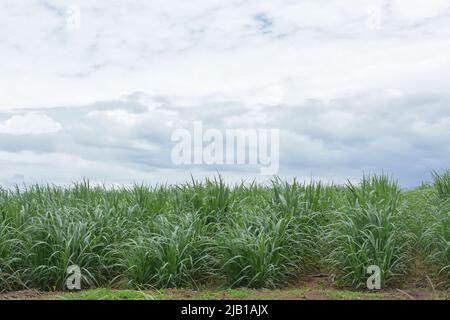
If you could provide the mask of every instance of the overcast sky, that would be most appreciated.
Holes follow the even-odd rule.
[[[280,176],[341,182],[361,176],[363,172],[389,172],[408,188],[428,179],[431,169],[442,170],[450,167],[450,0],[403,0],[381,1],[357,0],[249,0],[245,1],[205,0],[176,1],[172,0],[0,0],[0,184],[5,186],[33,182],[68,183],[85,178],[109,184],[172,182],[184,180],[192,173],[198,178],[219,171],[231,181],[242,178],[264,180],[253,166],[175,166],[170,157],[174,144],[170,136],[176,128],[190,128],[194,120],[201,120],[205,126],[222,130],[229,128],[276,128],[280,130]]]

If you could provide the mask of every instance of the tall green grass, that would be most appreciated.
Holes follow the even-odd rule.
[[[221,273],[225,276],[230,286],[261,287],[278,287],[284,285],[289,278],[293,278],[301,267],[303,243],[301,229],[296,225],[293,216],[284,216],[278,212],[266,209],[262,211],[250,211],[234,216],[218,237],[217,244],[217,250]]]
[[[404,216],[399,206],[401,199],[401,192],[397,183],[384,174],[380,176],[364,176],[358,186],[348,182],[346,195],[348,203],[336,215],[336,222],[330,225],[328,238],[333,247],[327,259],[328,264],[336,274],[339,281],[344,284],[360,288],[365,286],[367,277],[367,268],[372,265],[378,266],[381,271],[382,286],[387,286],[407,274],[409,265],[412,259],[410,250],[412,237],[404,226]]]
[[[450,221],[448,187],[449,176],[447,172],[443,174],[433,173],[433,182],[413,191],[402,191],[394,180],[385,175],[365,176],[359,184],[348,183],[344,186],[328,185],[318,182],[301,183],[295,180],[287,182],[277,178],[265,186],[254,183],[229,185],[220,177],[176,185],[118,187],[108,188],[83,181],[68,187],[34,185],[24,188],[0,189],[0,291],[39,288],[45,290],[64,290],[67,267],[74,264],[81,267],[83,287],[163,288],[168,287],[198,288],[207,285],[234,287],[240,286],[273,288],[292,284],[306,275],[317,272],[335,274],[339,284],[363,288],[367,279],[366,268],[374,264],[381,268],[383,286],[388,287],[409,279],[413,259],[424,259],[428,273],[439,284],[446,286],[450,277],[449,248]]]
[[[184,213],[177,217],[161,215],[155,218],[151,228],[142,230],[135,239],[130,239],[125,245],[122,251],[125,268],[125,276],[130,286],[139,288],[196,287],[200,285],[199,281],[205,280],[212,267],[212,258],[210,257],[211,241],[208,236],[208,225],[200,214]]]
[[[439,282],[438,284],[450,289],[450,170],[440,174],[433,172],[433,178],[432,189],[437,197],[428,197],[427,204],[430,214],[428,218],[428,223],[425,224],[425,230],[423,236],[424,250],[427,254],[425,260],[432,269],[434,266]]]
[[[438,172],[434,171],[432,173],[433,181],[433,185],[434,189],[437,194],[442,200],[447,201],[450,197],[450,170],[446,170],[446,171],[440,174]]]

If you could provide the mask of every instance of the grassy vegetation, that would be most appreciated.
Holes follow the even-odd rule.
[[[65,300],[156,300],[158,297],[158,295],[150,295],[146,293],[141,291],[129,290],[113,290],[105,288],[101,288],[97,289],[89,290],[78,292],[72,293],[68,293],[63,295],[59,295],[55,297],[49,297],[49,298]]]
[[[405,216],[409,213],[401,211],[401,192],[397,183],[384,176],[363,177],[360,186],[355,186],[348,182],[346,193],[347,204],[336,214],[336,221],[331,227],[328,237],[333,248],[327,260],[337,273],[338,279],[345,284],[349,284],[357,288],[365,286],[367,277],[366,270],[367,266],[376,265],[380,267],[381,273],[382,286],[387,286],[396,281],[400,280],[402,276],[407,274],[413,256],[411,255],[413,235],[404,224]]]
[[[277,289],[251,289],[245,288],[220,290],[216,289],[189,290],[185,289],[166,289],[145,291],[133,290],[122,290],[106,288],[93,289],[76,292],[41,292],[32,290],[17,292],[0,294],[0,299],[19,300],[31,300],[35,299],[44,300],[387,300],[408,300],[412,299],[429,300],[450,300],[449,292],[435,292],[431,290],[417,289],[418,290],[410,289],[408,293],[398,290],[368,291],[358,291],[341,289],[314,287],[289,288]]]
[[[88,180],[70,187],[38,186],[12,190],[0,189],[0,292],[35,288],[50,291],[64,291],[67,267],[74,264],[81,267],[83,288],[109,287],[127,289],[142,289],[223,287],[275,288],[288,286],[308,274],[321,272],[335,275],[338,284],[363,289],[367,278],[366,269],[370,264],[381,267],[383,287],[387,288],[405,283],[416,271],[418,260],[423,266],[420,272],[438,288],[450,288],[450,171],[432,174],[433,182],[411,191],[402,191],[396,181],[385,175],[363,177],[360,183],[340,186],[315,183],[285,182],[275,178],[270,185],[245,184],[227,185],[220,177],[173,186],[151,186],[139,185],[128,188],[108,188],[90,185]]]

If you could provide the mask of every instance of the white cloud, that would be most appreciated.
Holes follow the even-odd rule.
[[[0,181],[8,181],[8,171],[23,175],[26,182],[31,177],[48,175],[49,181],[74,181],[86,177],[109,183],[121,182],[127,183],[149,179],[153,182],[182,181],[191,172],[208,175],[218,170],[227,178],[254,177],[259,171],[249,167],[232,167],[199,166],[175,167],[170,158],[171,150],[174,145],[171,139],[172,131],[181,128],[191,129],[194,121],[201,120],[206,128],[222,130],[230,128],[271,128],[280,129],[280,175],[286,177],[296,176],[301,179],[324,178],[328,181],[345,181],[346,176],[353,177],[363,172],[379,172],[383,170],[393,173],[405,186],[413,185],[427,178],[430,169],[448,168],[450,156],[450,107],[450,96],[405,95],[389,92],[378,92],[329,101],[313,100],[294,105],[273,105],[259,106],[231,101],[217,102],[205,99],[191,105],[166,97],[154,97],[135,94],[121,100],[100,102],[89,106],[47,109],[47,113],[62,124],[57,135],[44,136],[36,135],[2,137],[0,141],[0,150],[16,155],[15,159],[24,158],[20,161],[7,158],[0,159],[4,173],[0,175]]]
[[[125,110],[124,110],[119,109],[115,110],[95,111],[89,112],[87,116],[94,119],[101,119],[106,117],[108,119],[105,121],[111,121],[124,125],[132,127],[139,123],[140,119],[141,118],[137,115],[130,113]]]
[[[66,29],[65,12],[72,4],[59,0],[42,0],[31,3],[12,0],[2,0],[0,15],[3,27],[0,31],[0,60],[9,62],[0,64],[0,109],[87,104],[116,98],[139,90],[151,95],[178,96],[196,100],[211,95],[225,96],[229,100],[259,101],[255,96],[273,90],[272,94],[267,93],[269,101],[296,103],[299,99],[320,98],[328,99],[367,90],[394,89],[413,91],[432,81],[439,85],[435,90],[445,90],[442,80],[449,80],[441,70],[450,70],[449,56],[450,14],[448,1],[388,1],[362,0],[244,1],[209,1],[199,0],[183,3],[173,0],[88,1],[84,0],[76,1],[81,10],[81,29],[75,33]],[[381,22],[380,30],[374,31],[367,27],[367,9],[375,6],[380,8]],[[261,16],[271,24],[261,30]]]
[[[390,6],[392,9],[393,13],[397,16],[399,20],[404,21],[410,23],[415,23],[422,22],[423,20],[441,16],[441,15],[450,13],[450,3],[445,0],[434,0],[430,1],[414,0],[393,0]]]
[[[163,174],[181,178],[187,169],[175,170],[169,160],[171,130],[188,125],[199,118],[212,127],[274,126],[281,128],[288,145],[281,156],[283,174],[327,177],[352,176],[365,169],[391,169],[409,184],[417,183],[431,167],[449,167],[449,154],[450,80],[450,5],[448,1],[396,0],[267,0],[243,1],[203,0],[181,1],[175,0],[75,1],[81,10],[80,30],[67,30],[66,11],[72,3],[61,0],[16,1],[2,0],[0,6],[0,135],[0,149],[22,158],[24,149],[37,154],[65,154],[91,162],[79,170],[60,170],[60,180],[75,180],[83,173],[97,178],[110,169],[113,181],[125,181],[140,177],[163,178]],[[40,170],[51,175],[48,167],[14,164],[5,157],[1,164],[7,171],[28,177]],[[70,162],[61,158],[51,158],[53,162]],[[372,27],[372,12],[379,14]],[[235,175],[253,174],[240,169]],[[96,165],[98,161],[114,166]],[[43,135],[54,132],[59,135]]]
[[[14,135],[30,135],[28,134],[36,135],[48,133],[54,133],[60,131],[62,128],[61,124],[55,121],[51,118],[44,114],[38,113],[27,113],[23,115],[15,115],[0,124],[0,133]]]

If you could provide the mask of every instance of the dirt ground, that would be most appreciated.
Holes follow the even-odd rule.
[[[273,290],[265,289],[250,289],[246,288],[232,289],[204,289],[200,290],[180,289],[170,289],[143,291],[125,290],[118,290],[103,288],[99,289],[85,290],[76,293],[60,292],[44,292],[37,290],[29,290],[14,292],[0,293],[0,300],[58,300],[62,299],[67,300],[161,300],[426,300],[431,299],[450,300],[450,291],[435,290],[432,286],[416,285],[403,288],[369,291],[358,291],[334,287],[328,277],[320,276],[311,277],[293,287]]]

